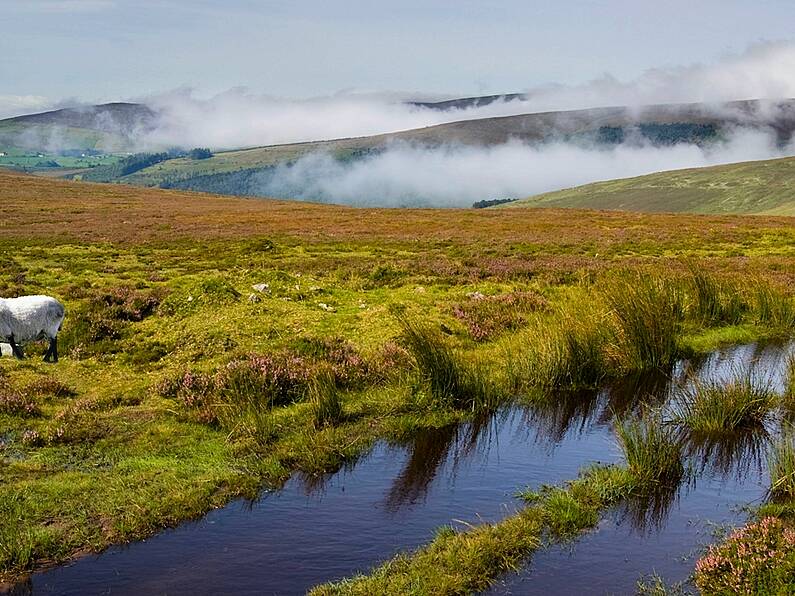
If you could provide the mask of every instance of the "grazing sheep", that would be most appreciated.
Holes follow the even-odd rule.
[[[49,339],[49,346],[44,358],[45,362],[58,362],[57,336],[64,318],[65,312],[64,306],[52,297],[38,295],[15,298],[0,299],[0,341],[6,342],[10,345],[12,353],[18,360],[24,358],[24,354],[19,344],[44,339]]]

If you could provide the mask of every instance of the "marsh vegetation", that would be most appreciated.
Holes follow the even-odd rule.
[[[721,345],[790,336],[795,309],[791,292],[793,230],[789,221],[583,213],[579,219],[554,211],[389,212],[248,201],[112,187],[65,184],[0,175],[4,190],[0,295],[49,292],[67,304],[62,363],[54,370],[29,362],[0,361],[0,454],[2,461],[0,563],[4,579],[13,579],[49,561],[143,537],[240,496],[255,496],[263,487],[278,488],[295,473],[318,478],[362,457],[378,440],[395,440],[477,418],[513,404],[524,404],[554,434],[561,408],[584,412],[600,390],[638,377],[670,376],[680,359],[706,353]],[[606,508],[652,496],[657,486],[670,488],[685,476],[686,437],[762,426],[785,397],[740,384],[698,387],[674,417],[652,409],[643,391],[630,391],[614,404],[627,465],[591,468],[570,484],[542,491],[514,518],[467,533],[442,531],[434,543],[374,573],[388,583],[397,575],[436,581],[447,591],[483,589],[502,571],[516,567],[548,537],[568,538],[594,525]],[[30,198],[57,194],[64,207],[59,217],[36,209]],[[449,580],[441,577],[455,560],[466,560]],[[372,585],[362,578],[345,587]]]

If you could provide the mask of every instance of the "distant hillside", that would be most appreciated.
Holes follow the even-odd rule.
[[[39,151],[88,150],[123,151],[131,149],[131,139],[134,134],[151,129],[155,125],[156,113],[146,105],[131,103],[109,103],[103,105],[68,108],[0,120],[0,148],[6,149],[14,148]]]
[[[407,102],[411,105],[437,110],[444,111],[456,109],[465,109],[475,107],[482,107],[499,101],[503,101],[507,102],[517,100],[522,100],[527,97],[525,94],[517,93],[505,94],[462,98],[432,102],[413,101]]]
[[[542,194],[505,205],[499,208],[536,207],[556,207],[649,212],[681,212],[718,214],[727,213],[785,215],[795,215],[795,158],[785,158],[657,173],[633,178],[594,183],[574,188]]]
[[[795,99],[777,102],[740,101],[718,106],[699,104],[685,104],[650,106],[639,108],[613,107],[560,112],[551,112],[461,121],[394,133],[357,138],[279,145],[216,153],[213,157],[199,161],[185,158],[168,160],[116,181],[149,186],[159,186],[235,194],[251,194],[253,186],[249,183],[255,173],[267,174],[274,165],[292,162],[310,153],[323,152],[342,162],[365,158],[400,142],[432,147],[453,144],[477,146],[493,146],[513,140],[534,144],[560,140],[587,145],[610,145],[641,140],[656,145],[670,145],[685,142],[704,145],[718,140],[736,126],[746,126],[771,131],[782,145],[790,140],[795,130]]]

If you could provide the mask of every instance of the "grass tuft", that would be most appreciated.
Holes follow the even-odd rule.
[[[755,382],[749,374],[737,375],[727,383],[709,382],[694,382],[692,387],[682,392],[677,400],[677,408],[676,421],[684,426],[691,432],[702,437],[708,437],[761,427],[775,406],[776,396],[769,386],[762,386]]]
[[[755,299],[755,309],[758,322],[768,326],[774,331],[783,336],[790,336],[795,326],[795,302],[790,294],[768,284],[762,283],[756,288]]]
[[[677,345],[683,318],[683,308],[682,293],[676,283],[664,277],[639,273],[615,278],[603,290],[607,302],[613,314],[618,332],[622,356],[625,360],[624,365],[628,370],[641,371],[655,368],[666,369],[673,364],[678,354]]]
[[[399,320],[402,330],[402,337],[413,357],[422,378],[434,398],[444,404],[467,410],[486,410],[495,408],[498,402],[497,393],[485,368],[479,363],[467,362],[461,355],[448,346],[436,331],[429,326],[402,316]]]
[[[795,500],[795,432],[791,427],[772,445],[768,463],[771,480],[770,495],[773,500],[779,501],[786,500],[791,501]]]
[[[731,325],[739,323],[742,319],[747,307],[738,288],[731,284],[719,281],[712,275],[706,273],[692,263],[689,268],[691,275],[692,294],[689,312],[691,318],[704,326]]]
[[[314,378],[309,389],[309,401],[311,405],[313,424],[316,430],[328,426],[333,426],[343,421],[345,417],[343,405],[340,392],[331,373],[325,374],[321,373]]]
[[[639,418],[620,422],[617,428],[618,439],[626,459],[629,472],[634,481],[636,494],[652,493],[660,489],[678,485],[685,473],[681,443],[671,428],[664,425],[660,415],[656,413],[648,413]]]
[[[586,317],[576,318],[569,315],[560,317],[535,336],[532,357],[533,375],[536,382],[543,387],[552,388],[571,388],[594,387],[608,375],[608,365],[604,354],[605,330],[598,322]]]

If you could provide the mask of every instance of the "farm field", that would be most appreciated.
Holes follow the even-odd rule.
[[[43,364],[32,346],[28,361],[0,360],[0,578],[10,584],[33,572],[120,543],[138,540],[267,488],[277,490],[296,475],[318,479],[357,460],[382,441],[400,441],[422,432],[475,421],[482,413],[517,404],[535,408],[565,391],[587,389],[652,370],[668,373],[675,362],[733,344],[790,339],[795,321],[795,219],[779,215],[705,215],[547,208],[413,210],[364,209],[55,180],[0,172],[0,296],[45,293],[59,298],[67,307],[58,365]],[[606,510],[682,477],[679,446],[635,396],[626,418],[615,423],[625,454],[619,463],[587,469],[555,489],[523,492],[528,505],[506,519],[460,531],[442,529],[415,553],[404,553],[354,580],[320,586],[316,593],[428,593],[463,593],[485,589],[547,541],[567,540],[594,526]],[[794,492],[783,482],[748,530],[786,542]],[[699,568],[696,583],[708,593],[723,580],[708,558]],[[766,396],[766,411],[786,412],[791,405],[791,384],[784,393]],[[743,578],[784,589],[792,578],[754,575],[753,569]],[[734,536],[711,555],[729,559],[743,536]],[[694,409],[681,414],[681,427],[691,430],[703,421]],[[791,462],[778,444],[779,469],[784,480]],[[776,172],[792,163],[785,160],[769,165]]]

